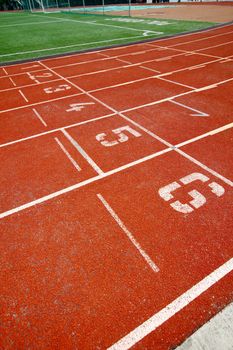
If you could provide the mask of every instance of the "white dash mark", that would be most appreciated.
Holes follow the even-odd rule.
[[[108,350],[128,350],[137,343],[172,317],[188,305],[224,277],[228,274],[233,270],[233,258],[232,258],[219,267],[196,284],[165,307],[148,319],[143,323],[129,333],[107,349]]]
[[[87,161],[98,174],[101,175],[105,173],[99,168],[99,167],[93,160],[83,149],[77,142],[77,141],[72,138],[71,136],[66,130],[62,129],[61,130],[66,137],[72,144],[80,153]]]
[[[127,228],[115,212],[101,194],[97,194],[97,196],[102,203],[105,207],[112,217],[123,231],[142,256],[147,263],[154,272],[159,272],[159,268],[158,267],[147,254],[142,248],[133,235]]]
[[[171,102],[178,105],[190,110],[196,112],[196,114],[191,114],[191,116],[196,116],[205,117],[209,116],[209,114],[202,112],[196,109],[194,109],[190,107],[176,101],[172,100],[169,101]]]
[[[23,98],[26,102],[30,102],[28,100],[21,90],[19,90],[19,92]]]
[[[8,75],[8,74],[5,68],[2,68],[5,74]]]
[[[35,114],[44,126],[47,127],[47,124],[37,111],[34,107],[33,109],[32,109]]]
[[[16,86],[15,82],[13,80],[10,76],[9,78],[10,80],[14,86]]]
[[[72,157],[69,152],[68,152],[64,146],[57,137],[54,138],[55,140],[58,144],[62,150],[74,166],[77,169],[75,170],[81,171],[81,168],[80,167]]]

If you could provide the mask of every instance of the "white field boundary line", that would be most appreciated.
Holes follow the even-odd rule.
[[[4,54],[0,55],[0,57],[6,57],[20,55],[34,53],[48,51],[52,51],[74,47],[91,45],[103,43],[108,43],[118,41],[124,41],[129,39],[140,38],[145,37],[142,35],[133,35],[133,36],[121,38],[118,38],[93,42],[75,44],[57,47],[51,48],[42,49],[38,50],[25,51],[17,52],[9,54]],[[154,34],[150,34],[147,36],[151,36]]]
[[[56,137],[54,138],[57,143],[61,149],[73,165],[77,171],[81,171],[81,168],[80,167],[70,154],[60,140]]]
[[[22,23],[7,25],[1,25],[0,28],[10,27],[30,25],[45,24],[56,23],[65,21],[62,18],[61,20],[51,21],[34,22]]]
[[[62,18],[64,22],[65,21],[79,23],[98,26],[110,27],[118,29],[123,29],[127,31],[128,30],[140,32],[146,32],[159,35],[163,34],[163,32],[156,31],[145,29],[141,29],[133,28],[125,26],[120,26],[111,24],[107,24],[99,23],[91,21],[83,21],[72,19],[66,19],[62,17],[57,17],[53,16],[52,18],[58,19]]]
[[[154,272],[159,272],[159,268],[158,267],[155,263],[145,251],[141,246],[134,236],[128,229],[123,222],[116,213],[106,200],[101,194],[97,194],[98,199],[100,200],[105,208],[118,225],[122,230],[134,246],[145,261],[153,271]]]
[[[132,167],[138,164],[140,164],[150,159],[156,158],[162,154],[172,151],[172,149],[171,148],[167,148],[163,150],[149,155],[132,162],[110,171],[101,174],[91,178],[67,187],[42,197],[14,208],[1,213],[0,214],[0,219],[11,215],[17,213],[26,209],[34,206],[48,201],[59,196],[85,186],[91,183],[93,183],[99,180],[120,172],[127,169]]]
[[[175,315],[180,311],[186,307],[192,302],[213,286],[223,278],[233,271],[233,258],[231,258],[200,281],[165,307],[144,322],[125,336],[118,341],[106,350],[128,350],[149,334],[154,331]]]

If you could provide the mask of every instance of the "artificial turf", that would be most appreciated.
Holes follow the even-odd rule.
[[[95,48],[128,43],[191,31],[202,29],[214,25],[214,23],[189,21],[163,20],[149,19],[141,19],[137,22],[134,17],[132,23],[130,17],[108,16],[89,14],[80,14],[71,12],[53,13],[32,13],[21,12],[17,13],[0,13],[0,62],[9,62],[26,59],[37,58],[56,54],[80,51]]]

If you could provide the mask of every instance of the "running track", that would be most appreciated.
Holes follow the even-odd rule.
[[[232,158],[233,24],[221,27],[201,32],[153,42],[8,66],[0,67],[1,219],[1,252],[0,256],[1,276],[1,349],[130,349],[170,349],[182,341],[232,300],[233,241],[232,206],[233,162]]]

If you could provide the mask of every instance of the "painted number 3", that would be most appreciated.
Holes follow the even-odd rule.
[[[166,201],[171,201],[174,197],[172,193],[183,186],[191,183],[195,181],[200,181],[203,183],[207,182],[209,179],[208,177],[200,173],[193,173],[180,179],[181,185],[177,182],[173,182],[159,189],[158,193],[159,193],[160,197]],[[204,205],[206,202],[206,198],[201,193],[194,189],[187,193],[191,196],[192,200],[190,200],[188,204],[186,203],[182,203],[178,200],[171,202],[170,206],[175,210],[182,213],[190,213]],[[207,185],[215,195],[219,197],[223,195],[225,191],[222,186],[215,182],[212,182]]]

